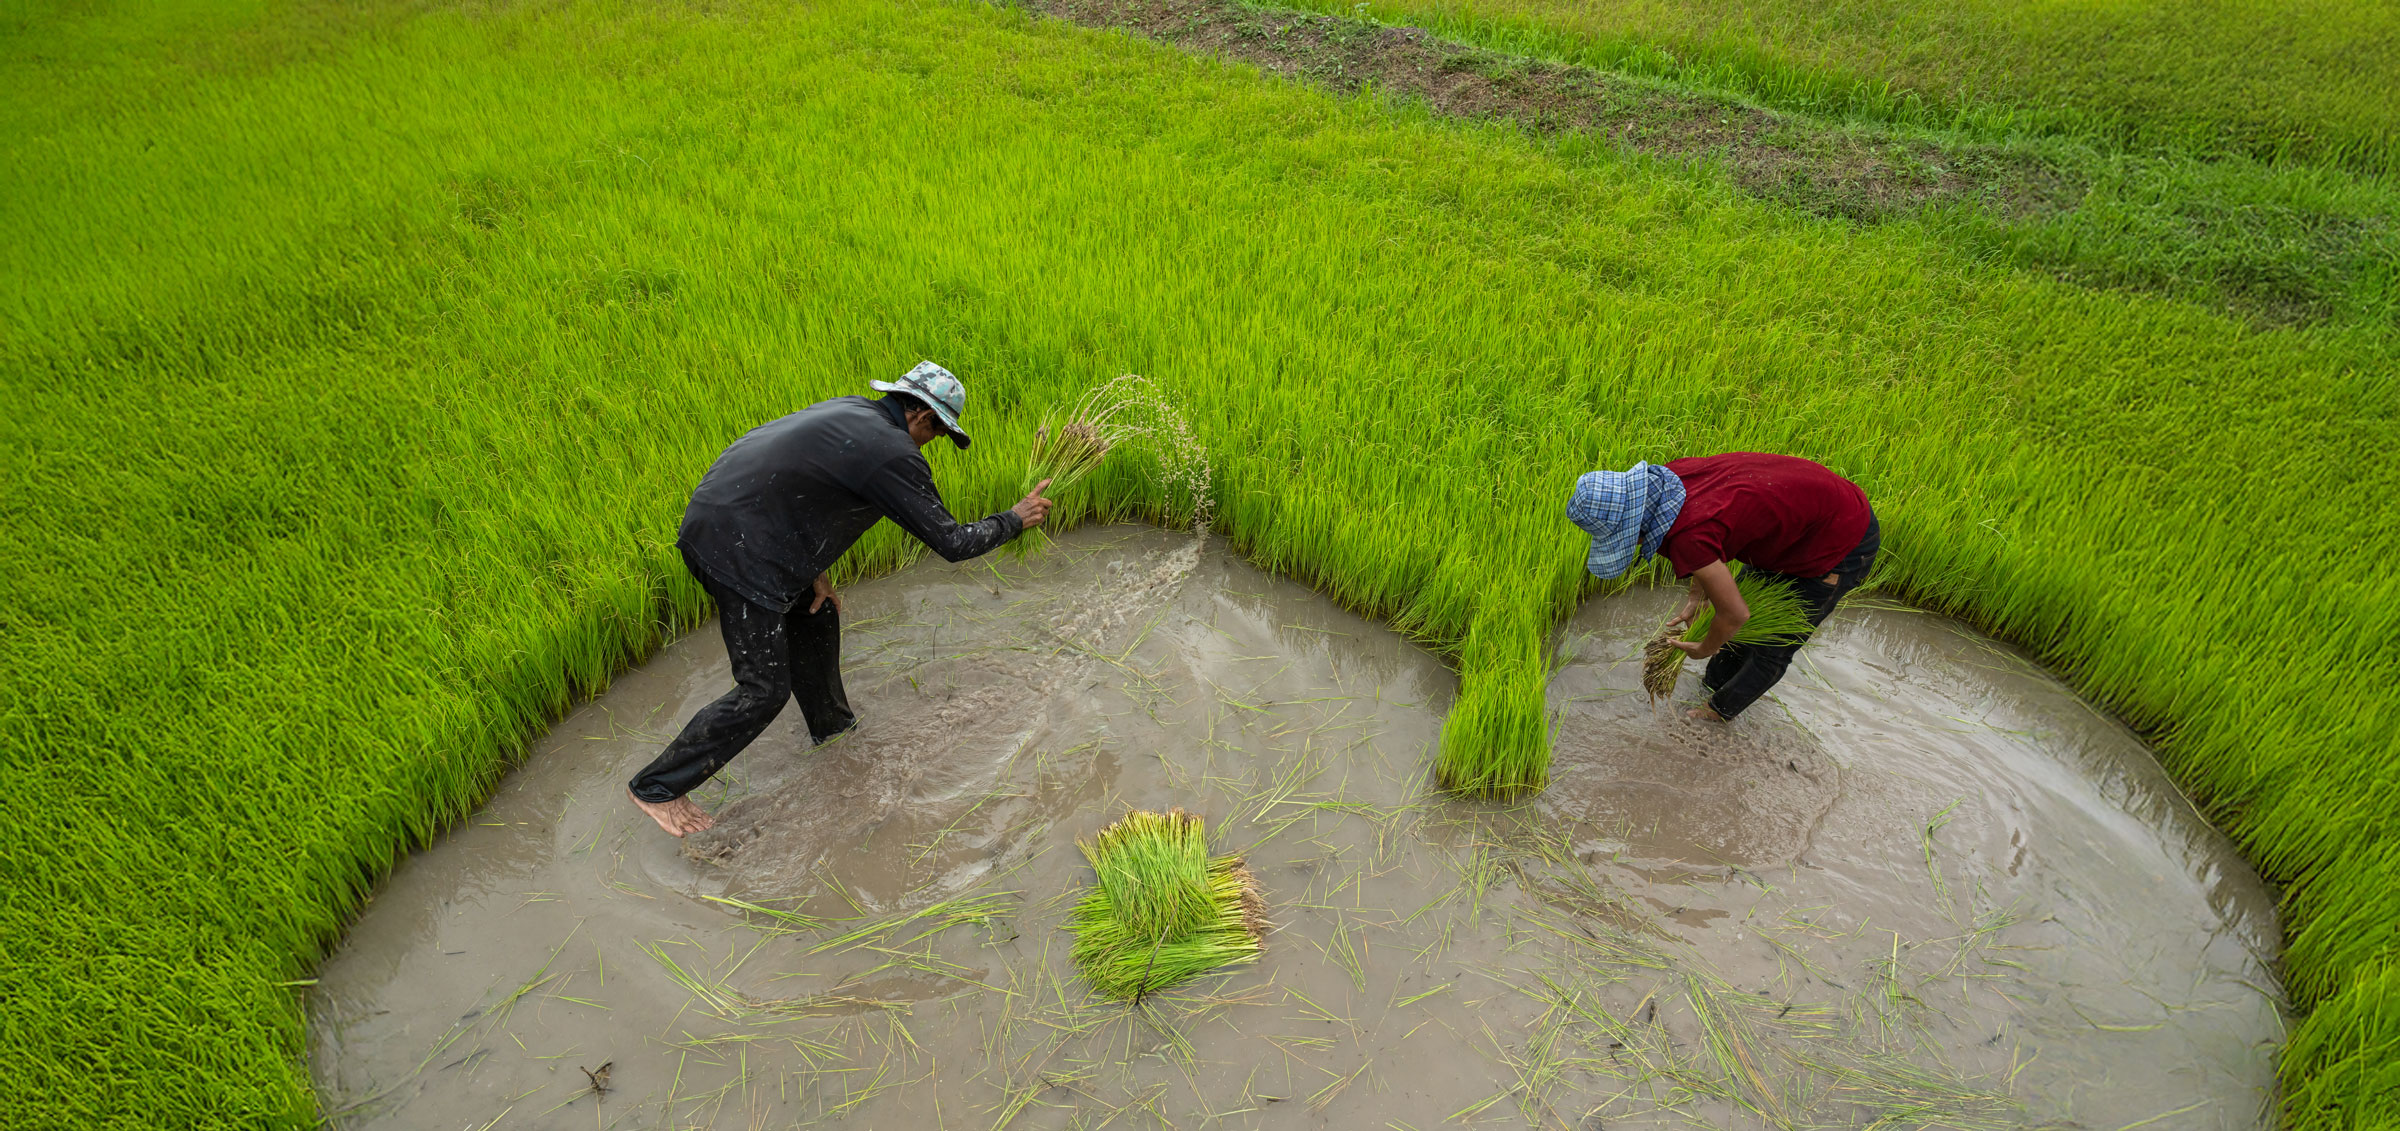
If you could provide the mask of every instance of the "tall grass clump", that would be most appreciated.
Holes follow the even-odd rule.
[[[1788,583],[1764,579],[1746,570],[1736,577],[1736,588],[1749,612],[1749,617],[1727,643],[1758,646],[1779,645],[1806,638],[1813,629],[1805,603]],[[1665,627],[1643,646],[1643,688],[1652,702],[1671,696],[1689,654],[1673,645],[1673,628]],[[1709,602],[1700,609],[1680,639],[1695,643],[1705,638],[1718,610]]]
[[[974,449],[931,454],[946,500],[963,515],[1013,503],[1040,415],[1129,370],[1168,380],[1209,474],[1202,493],[1127,450],[1077,484],[1083,514],[1181,524],[1201,512],[1238,553],[1401,629],[1457,667],[1436,767],[1459,789],[1518,793],[1544,780],[1546,636],[1594,588],[1560,503],[1585,469],[1729,449],[1806,454],[1863,485],[1886,524],[1890,591],[2013,640],[2158,741],[2161,761],[2287,895],[2284,974],[2298,1010],[2281,1090],[2289,1123],[2313,1131],[2393,1121],[2389,1051],[2400,1041],[2400,744],[2386,695],[2293,695],[2289,671],[2331,671],[2360,689],[2400,681],[2400,524],[2383,521],[2400,492],[2400,346],[2339,326],[2265,331],[2192,305],[2066,285],[1957,254],[1919,226],[1823,224],[1606,151],[1570,161],[1514,130],[1438,122],[982,4],[809,3],[240,5],[106,0],[55,7],[0,34],[0,221],[0,639],[0,987],[0,1109],[75,1128],[314,1128],[302,982],[395,861],[480,805],[541,728],[708,612],[673,545],[689,490],[723,447],[759,423],[934,357],[975,389]],[[886,525],[837,567],[837,582],[903,567],[920,551]]]
[[[1134,811],[1079,846],[1095,870],[1095,887],[1075,908],[1066,924],[1076,938],[1070,956],[1097,992],[1110,997],[1135,998],[1223,966],[1254,961],[1260,952],[1266,912],[1254,876],[1238,856],[1208,857],[1203,819],[1178,809],[1167,812]]]

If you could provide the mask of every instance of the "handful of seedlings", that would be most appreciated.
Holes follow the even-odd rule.
[[[1069,409],[1064,419],[1054,423],[1046,413],[1029,450],[1024,486],[1027,491],[1046,478],[1053,492],[1061,492],[1098,467],[1113,447],[1148,432],[1133,412],[1147,383],[1139,375],[1127,374],[1090,390]]]
[[[1266,911],[1255,878],[1237,855],[1208,858],[1203,819],[1177,809],[1164,813],[1135,810],[1088,841],[1077,842],[1096,871],[1096,887],[1075,907],[1067,926],[1077,936],[1070,955],[1096,991],[1114,998],[1136,998],[1224,965],[1254,961],[1261,950]]]
[[[1814,629],[1803,601],[1788,584],[1757,577],[1745,571],[1735,583],[1750,616],[1727,643],[1751,645],[1778,645],[1803,639]],[[1671,697],[1688,654],[1675,646],[1672,627],[1664,627],[1643,648],[1642,686],[1652,702]],[[1716,612],[1712,603],[1701,609],[1681,639],[1695,643],[1704,638]]]
[[[1183,414],[1160,386],[1139,374],[1126,373],[1088,391],[1069,407],[1061,420],[1046,412],[1029,449],[1022,489],[1028,491],[1047,478],[1053,495],[1065,491],[1097,468],[1116,450],[1133,443],[1155,461],[1155,467],[1145,467],[1141,473],[1160,494],[1161,518],[1186,518],[1196,532],[1206,532],[1213,503],[1211,462],[1207,451]]]

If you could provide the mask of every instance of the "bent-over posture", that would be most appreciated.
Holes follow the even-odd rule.
[[[1670,626],[1687,627],[1705,600],[1716,612],[1702,640],[1674,642],[1691,656],[1709,660],[1702,679],[1709,701],[1688,713],[1695,719],[1731,721],[1780,680],[1803,641],[1767,646],[1727,643],[1750,617],[1728,563],[1740,562],[1753,574],[1789,584],[1805,604],[1810,625],[1820,625],[1869,572],[1879,548],[1881,530],[1863,489],[1821,465],[1798,457],[1758,453],[1730,453],[1673,460],[1662,466],[1639,462],[1625,472],[1597,471],[1580,476],[1567,507],[1567,516],[1593,536],[1586,566],[1596,577],[1618,577],[1639,560],[1663,553],[1679,578],[1692,578],[1688,597]]]
[[[687,508],[677,542],[687,567],[715,601],[736,687],[697,713],[661,753],[628,783],[632,801],[668,832],[678,837],[710,827],[713,819],[686,797],[755,740],[780,712],[786,699],[797,699],[813,740],[820,744],[855,725],[840,676],[839,601],[825,573],[878,519],[888,518],[951,562],[980,556],[1044,521],[1051,505],[1039,485],[1012,508],[963,525],[950,516],[920,449],[941,435],[963,450],[972,442],[957,420],[964,409],[963,385],[945,369],[925,361],[894,382],[870,381],[885,397],[846,396],[827,400],[752,430],[729,446],[704,475]]]

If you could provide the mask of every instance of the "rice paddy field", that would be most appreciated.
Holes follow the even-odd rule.
[[[39,1126],[302,1127],[320,1115],[304,1057],[303,998],[317,964],[399,857],[474,810],[546,725],[707,613],[672,544],[689,487],[723,445],[753,424],[934,357],[967,379],[976,447],[933,459],[954,510],[981,513],[1013,501],[1043,414],[1128,371],[1181,404],[1213,471],[1207,487],[1134,460],[1096,470],[1055,517],[1186,522],[1202,507],[1238,553],[1402,631],[1455,666],[1458,694],[1422,769],[1466,793],[1522,796],[1544,784],[1551,633],[1594,590],[1562,502],[1577,472],[1718,449],[1782,450],[1819,459],[1867,488],[1885,525],[1886,591],[2017,644],[2152,739],[2167,771],[2279,891],[2292,1022],[2278,1061],[2281,1121],[2303,1129],[2400,1125],[2400,743],[2389,689],[2400,675],[2395,448],[2400,339],[2374,302],[2270,320],[2166,290],[2099,286],[1976,251],[1935,213],[1856,223],[1749,196],[1712,168],[1373,97],[1343,97],[1139,39],[979,3],[16,4],[0,14],[0,475],[5,475],[0,752],[14,785],[0,802],[0,1110]],[[2170,146],[2201,177],[2219,151],[2377,199],[2388,190],[2390,35],[2371,6],[2268,21],[2225,8],[2119,5],[2102,17],[2030,6],[1919,16],[1761,6],[1739,18],[1623,9],[1657,43],[1750,27],[1797,67],[2088,114],[2102,143]],[[913,553],[887,526],[845,560],[843,578],[891,572]],[[2278,68],[2211,30],[2266,25],[2300,39]],[[2148,50],[2107,23],[2173,27],[2186,51]]]

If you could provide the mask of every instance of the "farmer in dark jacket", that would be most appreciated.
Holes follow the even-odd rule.
[[[1729,565],[1740,561],[1751,574],[1789,584],[1803,601],[1811,625],[1821,624],[1841,598],[1865,579],[1880,547],[1880,527],[1863,490],[1820,464],[1795,457],[1754,452],[1676,459],[1662,466],[1639,463],[1626,472],[1596,471],[1581,476],[1567,507],[1567,516],[1593,536],[1586,567],[1598,577],[1618,577],[1639,559],[1663,553],[1679,578],[1691,577],[1689,596],[1670,626],[1688,626],[1705,600],[1716,612],[1702,641],[1673,643],[1691,656],[1710,660],[1702,677],[1710,699],[1688,714],[1695,719],[1729,722],[1781,679],[1802,641],[1769,646],[1727,643],[1750,617]]]
[[[1040,485],[1012,508],[963,525],[949,514],[919,449],[941,435],[963,450],[971,439],[958,423],[965,397],[959,379],[932,362],[922,362],[896,382],[870,381],[885,397],[840,396],[753,429],[726,449],[703,477],[686,511],[677,541],[687,567],[719,606],[721,628],[736,683],[732,691],[700,710],[658,756],[628,783],[633,802],[667,831],[678,837],[710,827],[713,819],[686,797],[757,738],[791,698],[798,701],[813,740],[820,744],[854,725],[839,671],[839,601],[825,573],[875,521],[887,517],[951,562],[978,557],[1043,521],[1051,506]]]

